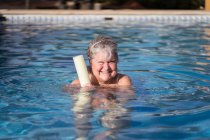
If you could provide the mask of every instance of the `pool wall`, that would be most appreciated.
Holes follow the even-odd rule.
[[[44,10],[0,10],[0,12],[3,16],[7,18],[7,22],[15,24],[23,24],[27,23],[40,24],[64,24],[86,22],[90,23],[93,22],[100,22],[107,21],[123,23],[142,22],[177,22],[210,22],[210,12],[197,10],[193,11],[185,11],[161,10],[163,11],[155,10],[151,11],[137,10],[102,10],[98,11],[94,10],[95,11],[88,10],[82,11],[78,11],[72,10],[68,11]]]
[[[210,22],[210,15],[4,15],[7,19],[9,23],[20,24],[26,23],[51,24],[66,24],[74,22],[98,22],[105,21],[124,22],[131,22],[133,21],[138,22],[136,21],[143,22],[159,22],[157,21],[166,22],[195,22],[193,21],[200,22]]]

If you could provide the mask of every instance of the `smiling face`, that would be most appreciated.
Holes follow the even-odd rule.
[[[91,68],[93,74],[99,83],[100,84],[107,84],[111,83],[113,79],[114,79],[117,74],[117,58],[115,58],[113,54],[111,57],[107,57],[107,53],[101,51],[94,54],[93,59],[90,60]]]

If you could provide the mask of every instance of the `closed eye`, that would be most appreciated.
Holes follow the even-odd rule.
[[[109,61],[109,63],[113,64],[117,62],[114,60],[113,61]]]
[[[96,62],[101,65],[105,63],[101,61],[98,61],[100,62]]]

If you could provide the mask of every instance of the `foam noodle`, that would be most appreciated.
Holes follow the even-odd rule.
[[[87,68],[85,63],[83,55],[79,55],[74,57],[73,58],[77,73],[80,83],[81,87],[83,87],[87,84],[90,84],[90,80],[88,74]]]

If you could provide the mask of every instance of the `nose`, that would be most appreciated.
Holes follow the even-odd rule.
[[[105,70],[109,70],[110,67],[108,62],[105,62],[103,65],[103,69]]]

